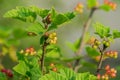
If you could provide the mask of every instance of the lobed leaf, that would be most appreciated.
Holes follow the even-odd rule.
[[[95,25],[94,23],[95,33],[96,34],[98,35],[102,38],[111,36],[110,32],[110,28],[103,25],[104,24],[97,23]]]

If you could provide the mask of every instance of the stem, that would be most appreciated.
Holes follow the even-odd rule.
[[[99,46],[98,48],[100,52],[101,53],[100,58],[97,69],[96,74],[97,75],[100,71],[102,66],[103,60],[104,52],[107,47],[106,48],[103,44],[103,49],[101,50]]]
[[[76,53],[77,56],[79,56],[82,51],[83,48],[85,43],[85,37],[87,30],[88,32],[89,25],[90,25],[93,14],[97,8],[92,8],[87,21],[85,23],[83,27],[83,30],[81,38],[81,43],[79,48],[77,52]],[[78,71],[78,68],[76,72],[76,69],[75,68],[79,65],[80,59],[77,59],[75,62],[74,67],[73,68],[76,73]]]
[[[98,64],[98,67],[96,73],[97,75],[100,71],[102,66],[103,58],[103,51],[100,56],[100,60]]]
[[[46,48],[47,44],[46,41],[48,36],[45,34],[48,32],[45,32],[43,36],[44,38],[44,42],[42,46],[42,51],[41,64],[41,70],[43,76],[44,74],[44,61],[46,52]],[[44,22],[45,29],[49,28],[48,27],[48,24],[45,24]]]
[[[46,43],[45,41],[42,47],[42,52],[41,65],[41,70],[43,76],[44,73],[44,61],[46,50]]]

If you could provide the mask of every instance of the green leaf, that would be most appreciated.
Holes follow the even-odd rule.
[[[98,35],[102,38],[111,36],[110,32],[110,28],[103,25],[104,24],[97,23],[95,25],[94,23],[95,33],[96,34]]]
[[[55,58],[59,58],[60,56],[60,48],[58,46],[54,45],[48,45],[46,48],[46,54],[47,52],[46,56],[48,57]]]
[[[49,13],[51,16],[52,22],[53,20],[57,14],[58,14],[54,8],[52,8]]]
[[[13,18],[21,20],[26,22],[26,21],[30,22],[34,22],[35,21],[37,16],[35,12],[31,10],[31,7],[16,7],[16,9],[13,9],[9,11],[6,13],[5,13],[4,17]]]
[[[56,16],[53,21],[54,24],[58,25],[62,24],[67,21],[70,20],[63,14],[60,14],[56,15]]]
[[[38,80],[51,80],[49,79],[54,80],[69,80],[67,78],[62,75],[55,72],[53,72],[51,71],[50,73],[43,76]]]
[[[116,38],[120,38],[120,31],[116,30],[115,31],[114,29],[112,34],[114,39]]]
[[[86,47],[87,54],[92,57],[99,56],[101,54],[95,49],[90,47]]]
[[[68,80],[72,80],[76,74],[73,70],[66,68],[64,68],[60,70],[59,73],[66,77]]]
[[[49,26],[48,31],[52,30],[57,29],[57,25],[53,23]]]
[[[41,77],[41,71],[40,71],[40,68],[38,63],[38,60],[40,58],[32,57],[28,60],[29,62],[28,62],[31,66],[28,67],[30,68],[29,73],[31,74],[29,76],[31,80],[38,80],[38,78],[40,78]],[[32,67],[31,67],[32,66]]]
[[[76,75],[76,79],[74,80],[97,80],[96,76],[92,75],[88,72],[84,72],[86,73],[80,73]]]
[[[13,34],[16,39],[20,39],[26,37],[27,37],[27,33],[24,29],[20,28],[17,28],[13,30]]]
[[[101,9],[105,11],[110,11],[111,9],[112,8],[108,5],[104,4],[105,5],[101,5],[100,8]]]
[[[45,38],[46,37],[42,36],[40,38],[40,45],[44,44]]]
[[[7,78],[5,74],[1,72],[0,73],[0,80],[7,80]]]
[[[38,80],[41,76],[40,68],[39,67],[35,67],[31,69],[30,72],[31,74],[30,79],[33,80]]]
[[[6,27],[0,26],[0,38],[5,38],[9,37],[11,33],[11,29]]]
[[[66,42],[66,45],[74,52],[78,51],[77,50],[73,43],[69,42]]]
[[[24,61],[19,61],[19,64],[18,64],[14,67],[13,68],[16,72],[25,76],[27,71],[29,71],[29,67],[26,65]]]
[[[73,12],[68,12],[63,14],[70,20],[74,18],[75,17],[75,13]]]
[[[50,71],[50,73],[43,76],[38,80],[51,80],[49,79],[54,80],[97,80],[96,76],[93,75],[88,72],[82,73],[76,73],[73,71],[69,69],[65,68],[61,69],[59,73]]]
[[[41,24],[40,23],[38,24],[39,23],[35,24],[27,28],[27,32],[32,32],[37,35],[42,35],[45,31],[45,30]]]
[[[87,0],[87,6],[90,8],[92,8],[96,6],[97,2],[97,0]]]

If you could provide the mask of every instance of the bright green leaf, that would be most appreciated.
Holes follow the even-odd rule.
[[[73,43],[69,42],[66,43],[66,44],[72,51],[76,52],[77,50]]]
[[[25,76],[27,71],[29,71],[29,67],[26,65],[24,61],[19,61],[19,64],[18,64],[13,68],[16,72]]]
[[[92,57],[99,56],[101,54],[95,49],[90,47],[86,47],[87,54]]]
[[[95,33],[96,34],[98,35],[102,38],[111,36],[110,31],[110,27],[107,27],[102,24],[98,23],[96,23],[95,25],[94,23]]]
[[[112,33],[113,37],[114,38],[120,38],[120,31],[116,30],[113,30],[113,35]]]
[[[105,11],[110,11],[111,9],[112,8],[108,5],[104,5],[106,4],[102,5],[101,4],[100,9],[101,9]]]
[[[97,0],[87,0],[87,6],[90,8],[92,8],[96,6],[97,2]]]
[[[76,74],[73,70],[66,68],[64,68],[60,70],[60,73],[66,77],[67,77],[68,80],[72,80]]]
[[[84,72],[86,73],[80,73],[76,75],[76,79],[74,80],[97,80],[96,76],[92,75],[88,72]]]
[[[45,31],[45,30],[41,24],[39,23],[40,24],[35,24],[27,28],[27,32],[32,32],[36,34],[37,35],[42,35]]]
[[[5,74],[1,72],[0,73],[0,80],[7,80],[7,78]]]
[[[16,7],[16,9],[13,9],[9,11],[6,13],[5,13],[4,17],[13,18],[18,19],[23,21],[34,22],[35,21],[37,16],[35,12],[30,9],[32,8],[28,7]]]
[[[49,57],[54,58],[59,58],[60,56],[60,50],[58,46],[54,45],[49,45],[46,47],[46,51],[47,55],[45,56]]]

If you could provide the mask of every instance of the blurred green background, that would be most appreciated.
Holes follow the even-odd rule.
[[[82,2],[85,6],[86,4],[86,0],[0,0],[0,63],[1,63],[7,68],[11,68],[16,64],[15,59],[11,59],[6,54],[10,51],[11,51],[11,55],[9,55],[10,56],[13,58],[14,58],[14,55],[12,55],[16,51],[21,49],[25,49],[26,47],[33,46],[37,49],[39,48],[39,37],[24,37],[24,33],[23,35],[20,35],[19,39],[17,36],[20,32],[21,34],[20,29],[21,31],[23,30],[27,27],[31,25],[32,24],[27,23],[17,20],[13,19],[3,18],[3,16],[7,11],[12,9],[16,7],[17,6],[33,6],[31,5],[37,6],[41,8],[46,8],[51,9],[49,8],[54,7],[57,11],[62,12],[73,11],[74,9],[74,8],[78,2]],[[88,16],[89,10],[84,10],[84,13],[80,15],[75,17],[72,21],[67,24],[60,25],[62,26],[57,30],[58,40],[58,45],[60,46],[62,54],[66,57],[70,57],[74,56],[74,53],[67,47],[66,42],[68,41],[73,42],[79,38],[81,34],[82,30],[82,25],[83,27],[84,22]],[[114,1],[118,4],[117,9],[116,11],[107,12],[101,11],[96,11],[94,15],[92,23],[97,22],[99,22],[103,24],[111,27],[111,29],[116,29],[120,30],[120,0],[112,0]],[[119,71],[120,61],[120,57],[117,59],[109,59],[105,61],[105,65],[107,62],[107,64],[111,63],[112,67],[117,67]],[[120,47],[119,42],[120,44],[120,39],[118,39],[111,45],[110,49],[119,51],[120,53]],[[2,57],[1,53],[3,49],[3,45],[5,47],[4,51],[7,51],[4,55],[6,56]],[[91,24],[89,31],[93,34],[93,29]],[[104,1],[102,0],[97,0],[101,3],[100,4]],[[84,55],[85,54],[85,50],[83,50]],[[89,58],[87,58],[87,60],[92,60]],[[84,69],[82,70],[87,71],[87,69]],[[116,80],[120,79],[119,76]],[[15,37],[12,36],[16,34],[16,36]],[[13,48],[8,48],[9,46]],[[2,43],[4,42],[5,44]],[[5,42],[6,40],[6,44]],[[6,35],[3,35],[4,34]]]

